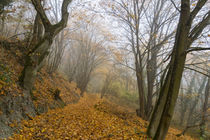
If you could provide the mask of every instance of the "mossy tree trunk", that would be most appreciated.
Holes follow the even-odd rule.
[[[210,79],[208,76],[208,81],[205,88],[205,95],[203,108],[201,117],[202,119],[200,125],[200,136],[202,139],[206,139],[207,138],[206,133],[207,130],[206,129],[207,115],[208,107],[209,109],[208,102],[210,100],[208,100],[210,96]]]
[[[138,87],[139,99],[139,106],[140,104],[139,108],[140,106],[139,110],[139,114],[137,114],[138,116],[146,120],[145,107],[146,100],[145,97],[145,93],[143,79],[143,75],[141,70],[140,70],[141,68],[140,67],[136,69],[137,83]]]
[[[209,25],[210,15],[210,11],[207,12],[207,13],[199,23],[192,29],[191,30],[192,23],[195,18],[202,7],[206,4],[207,0],[199,0],[197,4],[191,13],[190,6],[191,6],[190,1],[191,0],[181,0],[181,6],[179,23],[177,29],[176,34],[175,41],[171,57],[171,60],[169,64],[169,69],[163,84],[160,90],[159,98],[154,110],[147,132],[147,134],[151,137],[156,140],[164,140],[168,130],[173,114],[180,86],[183,71],[184,71],[185,62],[187,53],[192,52],[190,51],[206,50],[210,48],[190,48],[190,46],[198,37],[202,32],[207,25]]]
[[[64,0],[63,2],[61,12],[62,10],[62,17],[61,21],[56,24],[52,25],[49,20],[46,14],[42,5],[41,4],[41,0],[32,0],[32,4],[33,4],[40,18],[45,30],[43,37],[40,41],[38,41],[31,51],[30,51],[26,57],[26,62],[23,70],[19,80],[20,80],[22,86],[27,90],[31,90],[33,86],[34,82],[36,78],[37,72],[40,68],[42,65],[44,58],[48,55],[48,51],[51,46],[53,40],[56,35],[62,30],[66,27],[69,15],[67,6],[73,1],[71,0]]]

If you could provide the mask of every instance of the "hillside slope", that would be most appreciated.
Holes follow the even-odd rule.
[[[80,99],[78,95],[79,91],[74,83],[70,83],[66,80],[58,73],[54,73],[50,76],[46,71],[44,67],[38,74],[34,89],[33,89],[32,93],[27,93],[19,86],[18,79],[23,68],[24,60],[24,48],[25,44],[21,42],[9,42],[5,41],[0,43],[0,138],[4,138],[9,136],[17,129],[10,126],[13,123],[19,122],[24,119],[30,119],[35,116],[46,112],[50,109],[58,108],[62,107],[66,104],[73,103],[77,102]],[[61,99],[55,97],[55,92],[60,90],[60,95]]]

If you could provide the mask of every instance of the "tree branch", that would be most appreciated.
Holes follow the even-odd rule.
[[[206,74],[202,72],[189,67],[184,66],[186,67],[183,68],[188,69],[194,71],[201,74],[206,76],[209,77],[210,77],[210,75]]]
[[[69,14],[68,11],[68,7],[69,3],[73,2],[71,1],[73,0],[64,0],[62,4],[62,10],[61,8],[62,17],[61,21],[58,23],[54,25],[52,25],[47,16],[42,5],[41,4],[41,0],[31,0],[38,14],[39,14],[46,31],[52,30],[52,29],[54,30],[54,34],[56,34],[62,30],[62,29],[66,27],[68,19]]]
[[[180,12],[182,11],[178,8],[173,0],[170,0],[175,8],[177,8],[175,9]]]
[[[199,36],[206,26],[210,24],[210,9],[205,15],[202,21],[197,24],[192,30],[190,33],[189,37],[191,41],[189,42],[191,43],[195,40],[196,40],[198,36]]]
[[[48,18],[46,14],[42,5],[41,4],[41,0],[31,0],[33,5],[34,5],[34,7],[39,15],[40,15],[40,17],[45,28],[45,30],[47,30],[52,26],[51,23]]]
[[[189,22],[192,23],[192,21],[193,21],[195,17],[205,4],[207,1],[208,0],[199,0],[197,3],[197,4],[193,11],[191,12]]]
[[[60,22],[52,26],[57,30],[55,30],[55,34],[56,34],[61,31],[61,30],[67,26],[68,18],[69,15],[68,10],[68,5],[73,1],[71,0],[64,0],[62,6],[61,13],[62,11],[61,15],[62,13],[62,18]]]
[[[187,53],[194,51],[197,51],[210,50],[210,48],[196,47],[192,47],[194,48],[188,48],[190,49],[186,50],[186,54]]]
[[[119,63],[115,63],[123,66],[124,66],[134,71],[136,71],[136,69],[124,64],[120,62],[117,62]]]

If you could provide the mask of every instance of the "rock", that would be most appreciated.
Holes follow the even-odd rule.
[[[7,137],[12,135],[13,134],[15,129],[12,128],[8,125],[10,124],[14,122],[15,122],[19,123],[21,120],[26,119],[32,119],[29,117],[34,117],[36,114],[35,108],[31,99],[30,95],[24,91],[25,93],[24,92],[23,96],[13,96],[13,94],[8,92],[6,96],[0,96],[0,108],[1,112],[0,119],[0,138],[7,138]]]

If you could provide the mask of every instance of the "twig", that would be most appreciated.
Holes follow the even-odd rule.
[[[176,11],[177,9],[180,13],[181,11],[176,5],[173,0],[170,0],[176,9]]]
[[[185,66],[184,68],[187,69],[192,70],[199,73],[208,77],[210,77],[210,75],[204,73],[195,69],[188,67]]]
[[[16,34],[8,38],[9,39],[20,35],[24,35],[28,33],[31,33],[29,32],[26,32],[22,33]]]

